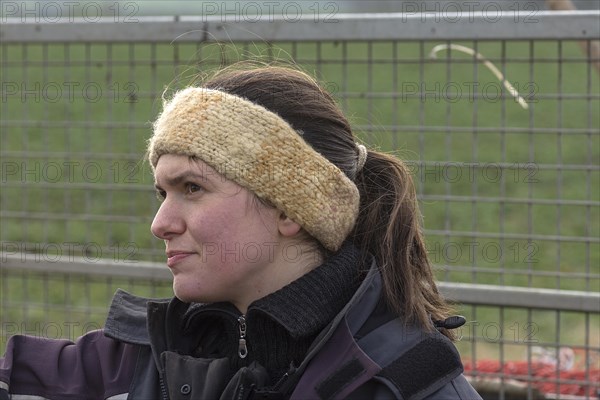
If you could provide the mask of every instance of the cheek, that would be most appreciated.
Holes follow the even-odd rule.
[[[207,252],[203,255],[215,262],[219,255],[225,256],[226,262],[221,262],[223,268],[236,260],[234,253],[240,258],[250,263],[264,259],[260,255],[268,255],[272,250],[274,242],[278,240],[277,220],[278,214],[276,210],[264,209],[259,211],[253,208],[249,208],[245,199],[222,199],[189,214],[188,229],[196,244]]]
[[[216,265],[220,264],[221,268],[225,267],[229,264],[225,260],[230,261],[236,259],[233,253],[239,252],[249,242],[262,239],[253,237],[251,226],[251,222],[244,218],[241,211],[235,209],[223,207],[213,207],[204,209],[202,213],[197,213],[189,219],[188,229],[192,236],[194,241],[202,250],[204,259],[211,264]]]
[[[227,215],[217,208],[208,208],[198,212],[190,213],[190,217],[188,220],[188,229],[198,243],[205,243],[218,242],[222,240],[222,238],[227,236],[228,226]]]
[[[200,214],[193,217],[190,221],[191,226],[189,228],[196,240],[205,243],[210,243],[221,244],[230,243],[232,247],[237,243],[238,246],[243,246],[250,243],[257,243],[265,241],[272,241],[275,237],[273,233],[277,231],[277,227],[272,216],[263,210],[260,214],[253,210],[246,211],[246,204],[229,204],[229,205],[206,210]]]

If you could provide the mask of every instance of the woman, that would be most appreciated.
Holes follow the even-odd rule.
[[[91,333],[74,342],[14,337],[0,366],[0,392],[36,395],[48,398],[213,399],[479,399],[462,374],[462,366],[447,329],[457,326],[435,285],[420,228],[420,216],[410,175],[401,161],[356,144],[349,124],[331,97],[310,76],[288,67],[224,70],[199,87],[183,89],[167,102],[155,125],[147,150],[162,204],[152,224],[152,234],[165,241],[168,268],[173,272],[174,299],[154,302],[119,291],[115,296],[104,331]]]

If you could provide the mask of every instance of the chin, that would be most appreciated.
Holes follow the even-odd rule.
[[[201,302],[205,302],[200,298],[201,296],[194,295],[184,291],[175,291],[175,297],[184,302],[189,303]]]
[[[206,296],[203,296],[198,293],[193,291],[188,288],[178,288],[174,286],[173,288],[175,297],[176,297],[183,302],[188,303],[209,303],[214,302],[214,300],[206,298]]]
[[[197,302],[197,294],[192,293],[189,289],[190,288],[186,288],[178,287],[174,282],[173,286],[173,290],[175,297],[176,297],[183,302],[189,303],[193,302]]]

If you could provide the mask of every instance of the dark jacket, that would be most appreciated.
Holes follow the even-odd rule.
[[[115,295],[104,330],[91,332],[74,342],[16,335],[10,339],[5,356],[0,362],[0,399],[21,399],[24,394],[50,399],[94,400],[99,399],[250,399],[254,398],[275,399],[404,399],[477,400],[479,396],[463,377],[459,355],[451,342],[435,330],[428,332],[404,324],[390,313],[382,300],[382,283],[377,267],[373,265],[351,299],[313,342],[301,363],[288,371],[277,383],[274,389],[272,385],[261,394],[260,386],[265,383],[264,369],[254,363],[240,369],[233,378],[228,376],[226,388],[212,386],[213,378],[227,373],[227,360],[198,358],[180,353],[183,340],[167,329],[168,320],[184,312],[184,304],[175,299],[160,301],[143,299],[119,290]]]

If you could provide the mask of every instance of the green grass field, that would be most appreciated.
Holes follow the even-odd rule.
[[[273,48],[264,44],[241,47],[156,44],[1,45],[3,83],[1,148],[2,154],[1,234],[4,251],[25,250],[47,255],[59,253],[101,258],[163,261],[162,244],[150,235],[149,225],[156,207],[148,165],[142,159],[152,120],[160,109],[160,94],[167,85],[172,89],[188,84],[197,72],[248,56],[295,58],[306,70],[317,75],[341,102],[359,137],[371,147],[393,152],[411,164],[420,196],[429,246],[439,279],[451,281],[597,291],[600,286],[600,206],[600,161],[600,85],[597,73],[586,64],[577,42],[479,42],[476,49],[497,65],[531,105],[529,110],[522,109],[507,93],[500,97],[501,84],[487,69],[465,54],[441,52],[437,61],[421,63],[436,43],[282,43]],[[112,291],[118,286],[146,295],[165,296],[171,291],[166,284],[156,288],[151,283],[2,271],[2,349],[8,333],[25,320],[28,324],[71,321],[92,321],[100,326]],[[586,328],[580,314],[564,317],[578,328],[566,334],[583,341]],[[540,332],[555,332],[556,316],[547,313],[539,318]],[[482,308],[477,318],[497,321],[496,316]],[[416,93],[423,90],[428,94],[422,101]]]

